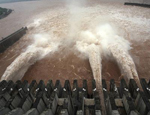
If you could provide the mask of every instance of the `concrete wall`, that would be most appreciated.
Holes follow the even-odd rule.
[[[26,27],[24,28],[24,27],[14,33],[5,38],[3,38],[0,42],[0,53],[4,52],[8,47],[12,45],[22,37],[26,32],[27,28]]]
[[[150,4],[150,0],[102,0],[105,1],[109,1],[114,2],[112,1],[117,2],[126,2],[139,3]]]
[[[0,0],[0,3],[4,3],[15,2],[28,1],[34,1],[32,0]]]
[[[127,2],[138,3],[150,4],[150,0],[126,0]]]

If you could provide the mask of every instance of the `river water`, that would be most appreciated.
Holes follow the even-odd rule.
[[[26,79],[30,81],[34,79],[38,80],[42,79],[46,81],[49,79],[54,79],[52,80],[60,79],[63,81],[66,79],[74,80],[72,79],[88,79],[88,83],[93,78],[92,71],[87,57],[82,55],[73,47],[75,42],[74,41],[78,40],[76,35],[81,31],[90,30],[94,30],[97,25],[105,23],[113,25],[118,32],[120,36],[129,41],[132,48],[129,51],[129,53],[134,60],[139,77],[143,77],[148,79],[148,77],[150,74],[150,40],[149,42],[150,34],[150,9],[140,7],[124,6],[122,2],[112,2],[90,1],[75,2],[61,1],[45,1],[41,1],[19,2],[12,3],[0,4],[0,8],[1,7],[9,8],[14,10],[10,15],[0,21],[0,38],[5,37],[23,26],[28,26],[28,31],[26,35],[3,53],[0,56],[0,76],[2,76],[6,69],[22,52],[26,51],[26,48],[30,45],[32,45],[34,36],[38,34],[42,35],[49,34],[54,39],[59,42],[60,42],[64,45],[59,47],[57,51],[47,56],[33,64],[24,75],[23,80]],[[106,58],[106,57],[102,59],[102,77],[106,79],[107,81],[113,78],[117,81],[123,77],[116,62],[110,57]]]

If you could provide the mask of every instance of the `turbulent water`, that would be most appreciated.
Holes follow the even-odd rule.
[[[18,79],[22,79],[22,78],[27,70],[28,70],[29,67],[37,61],[41,59],[47,55],[48,54],[55,51],[56,50],[57,50],[59,44],[54,42],[54,40],[53,42],[51,37],[52,36],[50,36],[46,34],[36,34],[38,35],[34,35],[34,40],[32,44],[33,45],[28,46],[25,52],[24,52],[17,57],[7,68],[1,79],[4,80],[10,80],[17,81]]]
[[[32,17],[27,23],[27,21],[23,22],[28,25],[29,31],[24,39],[29,41],[36,40],[43,39],[42,37],[45,33],[49,35],[44,38],[45,39],[48,40],[50,37],[53,38],[50,42],[55,41],[55,44],[59,44],[62,47],[68,47],[72,48],[74,52],[78,51],[83,54],[79,56],[89,58],[89,60],[95,60],[91,58],[91,53],[96,51],[94,47],[98,48],[100,49],[99,53],[97,50],[97,59],[104,58],[114,58],[120,67],[122,73],[129,78],[133,78],[134,76],[138,76],[133,60],[129,54],[130,46],[129,42],[134,41],[138,41],[145,40],[149,39],[150,35],[149,36],[150,28],[149,9],[139,8],[137,12],[137,7],[122,6],[118,3],[112,3],[113,5],[108,4],[110,3],[99,2],[96,4],[91,2],[81,1],[83,2],[75,1],[71,2],[65,1],[60,8],[47,9],[53,6],[59,6],[62,2],[54,2],[51,6],[47,5],[53,2],[46,1],[44,2],[38,0],[36,7],[42,9],[40,13]],[[17,62],[20,60],[26,60],[22,62],[28,61],[34,57],[38,57],[33,60],[31,64],[26,63],[25,70],[32,64],[36,62],[37,60],[41,59],[41,56],[37,56],[40,54],[45,55],[45,50],[49,49],[52,50],[51,48],[47,48],[47,44],[42,46],[38,46],[32,49],[32,43],[31,41],[29,48],[20,55],[6,70],[2,78],[6,79],[7,78],[12,75],[17,74],[24,65]],[[96,70],[99,70],[98,66],[94,65],[94,63],[90,62],[93,71],[93,75],[96,76]],[[6,19],[1,21],[0,25],[2,26],[3,22],[7,23],[9,18],[13,18],[13,14]],[[28,6],[31,11],[36,10],[34,6],[31,10],[29,2],[24,5]],[[29,17],[29,14],[26,14],[30,11],[24,9],[25,15]],[[35,40],[34,37],[38,34],[40,34],[40,37],[36,37],[37,39]],[[14,16],[18,13],[17,7]],[[21,78],[26,71],[24,71],[20,77]],[[12,3],[7,6],[13,7]],[[21,19],[19,23],[23,23]],[[132,34],[133,32],[137,32],[136,34]],[[95,62],[98,64],[101,62],[97,60],[99,62]],[[46,10],[43,10],[44,5]],[[18,68],[13,68],[14,65]],[[42,6],[39,6],[40,2]],[[141,12],[145,12],[142,15]],[[101,77],[101,71],[99,76]],[[42,50],[37,48],[42,48]],[[29,56],[30,58],[25,58]]]
[[[31,9],[28,1],[26,4],[33,13],[35,9],[40,8],[42,9],[40,13],[34,16],[27,22],[26,20],[24,23],[28,24],[29,32],[24,39],[30,42],[31,40],[37,41],[41,38],[43,41],[43,37],[45,33],[49,35],[44,38],[48,41],[51,36],[52,40],[46,42],[50,42],[50,46],[55,40],[54,44],[59,44],[60,48],[63,47],[70,47],[74,52],[78,51],[82,53],[79,57],[89,58],[90,63],[93,71],[93,75],[96,76],[97,69],[99,72],[99,76],[101,79],[101,66],[97,66],[95,64],[101,65],[100,63],[101,58],[110,58],[110,59],[114,58],[118,64],[123,74],[129,78],[133,78],[134,76],[138,76],[133,60],[129,54],[130,46],[130,42],[133,41],[147,40],[150,36],[148,33],[150,32],[150,21],[148,13],[150,9],[138,8],[139,10],[137,12],[137,7],[133,7],[123,6],[119,3],[111,3],[114,5],[110,5],[109,3],[100,2],[96,5],[95,3],[83,1],[82,2],[76,1],[65,1],[60,8],[50,8],[53,6],[60,6],[61,2],[54,2],[53,5],[47,5],[52,2],[47,1],[41,2],[43,1],[38,1],[36,5]],[[17,79],[22,77],[27,70],[27,68],[38,60],[45,57],[38,54],[45,55],[54,50],[47,47],[47,44],[40,42],[43,46],[37,46],[33,48],[31,46],[35,44],[31,42],[29,47],[8,67],[2,77],[4,79],[12,78],[13,74],[17,74],[21,76],[16,76]],[[18,13],[17,9],[16,7],[16,12],[4,20],[3,19],[0,24],[2,27],[4,21],[7,23],[9,18],[11,18]],[[30,16],[27,13],[30,11],[24,9],[25,15],[22,16]],[[26,68],[22,74],[18,73],[22,68]],[[45,5],[46,12],[41,8]],[[29,63],[23,64],[25,62],[31,61],[32,60],[30,65]],[[20,65],[19,60],[24,60]],[[37,34],[40,34],[40,37],[38,36],[34,39]],[[11,3],[7,6],[13,7]],[[39,57],[32,59],[32,56]],[[137,32],[136,34],[132,34],[132,32]],[[139,13],[144,11],[144,14]],[[45,54],[45,49],[48,53]],[[21,19],[19,23],[23,22]],[[95,58],[93,55],[90,54],[95,54]],[[40,2],[42,6],[39,6]],[[54,46],[58,48],[58,45]],[[98,48],[100,50],[94,50]],[[98,62],[92,62],[96,60]],[[31,19],[34,21],[32,23]],[[20,3],[16,3],[16,5]],[[46,50],[50,50],[49,52]],[[97,60],[93,59],[96,58]],[[16,66],[16,68],[13,67]]]
[[[78,68],[83,65],[74,66],[80,59],[84,60],[88,60],[90,64],[93,76],[96,80],[98,89],[102,91],[101,83],[103,75],[102,71],[103,69],[102,60],[112,60],[117,63],[121,71],[122,77],[123,75],[125,79],[136,78],[138,82],[138,72],[148,72],[147,76],[150,72],[145,70],[147,69],[140,70],[139,68],[137,73],[136,65],[140,68],[141,59],[143,55],[138,53],[138,51],[133,47],[138,47],[137,44],[144,43],[149,40],[150,36],[150,20],[149,9],[138,7],[125,6],[121,3],[113,2],[110,3],[98,1],[87,1],[39,1],[16,3],[2,4],[0,6],[9,8],[14,9],[14,12],[4,19],[0,20],[0,29],[0,36],[3,37],[9,34],[22,26],[27,25],[28,31],[26,35],[16,44],[9,49],[4,53],[0,55],[0,63],[1,73],[3,74],[1,79],[7,80],[12,79],[15,81],[19,79],[22,79],[25,73],[29,73],[30,76],[34,75],[28,71],[29,67],[34,68],[33,64],[43,59],[46,59],[46,63],[43,64],[50,66],[50,61],[52,61],[47,59],[53,56],[55,52],[59,52],[61,55],[58,60],[54,55],[57,60],[51,67],[55,68],[55,65],[58,63],[58,68],[53,70],[50,68],[46,73],[42,72],[48,69],[47,68],[39,67],[39,69],[36,68],[33,72],[36,80],[37,75],[41,74],[46,75],[51,73],[60,75],[64,72],[63,76],[67,77],[67,73],[73,73],[74,76],[79,77],[81,76],[77,75],[85,72],[86,66],[78,70]],[[73,55],[78,57],[78,61],[77,59],[72,66],[73,61],[69,63],[70,58],[63,62],[63,66],[62,70],[60,71],[60,66],[59,62],[62,62],[62,60],[68,56],[62,50],[70,51]],[[9,59],[9,55],[13,55],[18,54],[13,59]],[[72,68],[72,70],[68,72],[67,68]],[[150,65],[146,63],[149,69]],[[113,72],[114,68],[110,67]],[[131,50],[134,54],[131,55]],[[4,64],[8,62],[8,64]]]

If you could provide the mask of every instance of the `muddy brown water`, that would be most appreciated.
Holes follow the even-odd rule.
[[[118,25],[122,30],[127,31],[126,34],[127,39],[132,43],[130,53],[136,65],[137,71],[140,78],[144,78],[149,80],[150,70],[150,42],[149,38],[150,24],[149,18],[150,20],[150,9],[143,8],[137,7],[125,6],[121,3],[116,3],[94,2],[96,3],[89,2],[87,6],[89,7],[89,11],[93,14],[93,19],[98,15],[108,15],[112,18],[112,22]],[[43,2],[41,1],[33,1],[29,2],[22,2],[14,3],[0,4],[0,7],[4,7],[14,9],[13,13],[8,16],[0,21],[0,37],[4,37],[12,33],[23,26],[29,25],[31,23],[36,19],[46,15],[50,18],[43,24],[41,31],[45,32],[51,28],[53,28],[53,33],[60,37],[64,38],[67,33],[63,32],[63,27],[67,27],[66,21],[67,13],[66,3],[59,1],[54,2],[50,1]],[[49,55],[33,64],[28,70],[25,74],[22,80],[27,80],[30,82],[34,79],[38,81],[42,79],[46,82],[50,79],[54,80],[54,83],[58,78],[63,84],[65,80],[69,79],[72,84],[74,79],[79,80],[79,84],[81,87],[82,81],[80,80],[86,79],[90,85],[93,78],[91,68],[88,59],[82,59],[71,50],[66,49],[57,51],[50,55]],[[17,56],[21,54],[30,43],[31,34],[35,34],[39,32],[39,26],[28,29],[27,35],[26,35],[12,46],[7,49],[4,53],[0,54],[0,76],[2,76],[7,67],[14,61]],[[116,62],[112,60],[104,59],[102,61],[102,75],[109,85],[109,79],[115,79],[116,83],[119,84],[119,81],[122,77],[120,70]],[[47,11],[51,13],[50,14],[46,14]],[[49,24],[49,28],[45,25]],[[89,87],[90,92],[92,87]],[[58,22],[62,21],[62,23]]]

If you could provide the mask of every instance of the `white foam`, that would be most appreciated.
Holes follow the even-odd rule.
[[[31,65],[32,65],[37,61],[41,59],[46,56],[46,55],[51,53],[57,50],[59,45],[59,43],[52,41],[51,40],[51,36],[50,36],[47,34],[36,34],[38,35],[34,35],[33,44],[27,47],[26,51],[22,53],[8,66],[3,75],[1,79],[2,80],[12,80],[16,81],[17,80],[22,79],[22,76],[23,77],[25,73]]]

